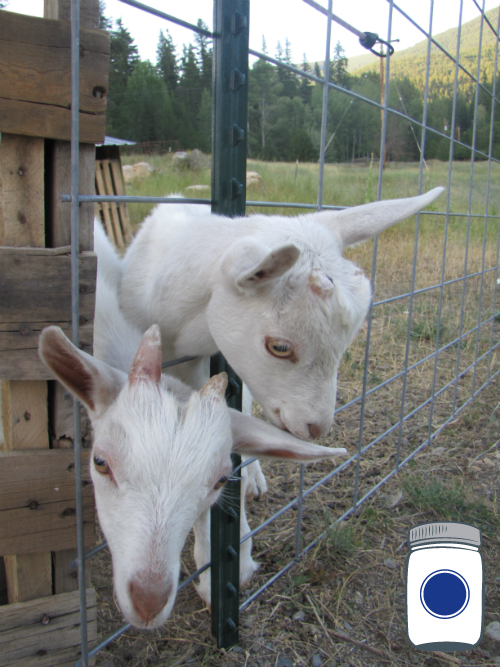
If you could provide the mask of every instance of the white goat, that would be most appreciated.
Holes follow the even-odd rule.
[[[230,219],[214,215],[204,206],[181,204],[160,204],[145,221],[126,253],[121,266],[120,303],[126,317],[143,331],[156,321],[161,327],[164,361],[187,355],[203,355],[199,359],[168,370],[194,388],[200,388],[208,377],[208,356],[220,350],[248,387],[272,423],[303,439],[317,438],[328,433],[334,418],[338,367],[343,354],[360,327],[368,309],[371,295],[369,282],[356,265],[342,257],[342,248],[366,240],[424,208],[442,192],[444,188],[436,188],[426,194],[413,198],[378,202],[340,211],[326,211],[293,217],[255,215],[247,218]],[[258,496],[266,492],[266,483],[259,467],[254,464],[250,473],[249,493]]]
[[[444,189],[436,188],[426,194],[412,198],[377,202],[340,211],[325,211],[290,217],[256,215],[246,218],[231,219],[213,215],[203,205],[161,204],[146,219],[123,258],[120,292],[120,305],[126,317],[144,331],[155,321],[161,328],[164,361],[187,355],[210,355],[220,350],[249,388],[271,422],[305,440],[327,435],[333,421],[336,395],[337,371],[341,358],[365,318],[371,298],[370,283],[356,265],[342,257],[342,248],[367,240],[394,224],[412,215],[433,201]],[[195,389],[207,380],[207,361],[202,359],[169,370]]]
[[[180,569],[180,556],[189,531],[195,526],[195,554],[199,567],[210,560],[209,535],[206,530],[210,506],[216,501],[231,472],[230,452],[307,462],[331,458],[346,451],[312,445],[263,422],[227,408],[224,397],[228,377],[222,373],[210,379],[199,392],[193,391],[174,378],[161,374],[162,351],[159,327],[153,324],[143,335],[125,320],[118,305],[113,269],[113,253],[105,246],[99,257],[95,330],[95,352],[99,359],[77,349],[58,327],[49,327],[41,333],[39,346],[40,356],[54,374],[86,407],[94,430],[91,470],[99,519],[112,555],[116,598],[127,620],[141,628],[155,628],[164,623],[174,604]],[[251,545],[249,540],[242,545],[241,582],[245,584],[257,567],[250,555]],[[202,574],[199,592],[210,603],[209,573]]]

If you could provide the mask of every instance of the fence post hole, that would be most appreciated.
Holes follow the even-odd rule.
[[[247,108],[248,88],[248,48],[249,0],[214,0],[214,42],[212,169],[212,212],[236,218],[245,214],[246,187]],[[219,648],[228,647],[238,642],[239,602],[240,481],[238,472],[238,481],[228,483],[224,492],[224,509],[218,505],[211,509],[211,596],[212,630]],[[229,376],[227,399],[230,407],[242,410],[242,382],[220,354],[211,360],[211,374],[226,371]],[[240,464],[240,456],[233,456],[233,468]]]

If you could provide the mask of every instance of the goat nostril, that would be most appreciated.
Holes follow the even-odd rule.
[[[154,620],[167,604],[172,590],[171,583],[161,586],[144,586],[136,581],[131,581],[129,585],[129,591],[133,606],[137,614],[147,625],[150,621]]]
[[[320,425],[314,424],[308,424],[309,429],[311,436],[315,439],[319,438],[322,434],[323,430]]]

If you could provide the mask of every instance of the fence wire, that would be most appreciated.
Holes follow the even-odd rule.
[[[404,113],[390,106],[391,57],[384,58],[385,88],[382,102],[378,102],[330,81],[330,45],[333,31],[349,30],[362,39],[365,34],[332,13],[332,0],[326,8],[311,0],[302,0],[313,9],[325,15],[325,58],[322,78],[249,48],[249,54],[323,86],[323,96],[317,204],[256,201],[246,201],[249,206],[307,209],[343,209],[342,205],[323,205],[323,196],[329,92],[333,90],[351,99],[380,109],[383,115],[382,122],[377,198],[381,200],[384,181],[384,154],[390,116],[403,119],[415,130],[421,130],[420,143],[415,136],[420,152],[418,193],[423,193],[426,143],[428,133],[445,139],[449,144],[448,176],[445,211],[423,211],[416,216],[410,289],[402,293],[373,301],[368,312],[361,393],[336,409],[338,414],[357,406],[359,410],[359,426],[357,452],[335,469],[307,488],[304,479],[304,466],[301,466],[298,495],[242,538],[243,542],[257,535],[293,507],[298,507],[295,534],[295,557],[243,601],[240,607],[241,612],[281,576],[287,572],[324,537],[329,527],[303,548],[301,535],[303,502],[305,498],[340,474],[351,465],[355,465],[355,478],[351,505],[333,524],[338,524],[352,514],[419,452],[428,445],[487,387],[500,371],[494,369],[493,360],[500,343],[495,341],[494,323],[498,321],[497,300],[500,247],[500,223],[497,232],[496,257],[493,267],[485,265],[489,221],[500,221],[499,215],[491,212],[500,202],[493,204],[491,195],[492,165],[500,163],[493,153],[497,91],[498,37],[500,33],[500,11],[496,27],[485,14],[484,3],[473,0],[480,17],[479,47],[476,74],[471,73],[459,60],[464,0],[459,0],[459,8],[456,50],[454,56],[433,37],[433,19],[435,0],[429,0],[429,26],[421,26],[392,0],[387,0],[389,6],[387,35],[379,40],[388,46],[392,38],[393,17],[396,12],[421,32],[427,41],[424,101],[422,121],[408,115],[403,103]],[[136,202],[209,204],[207,199],[178,199],[159,197],[80,195],[78,189],[78,154],[79,0],[72,0],[72,113],[71,194],[63,196],[63,201],[70,201],[72,208],[72,261],[73,341],[78,344],[78,208],[80,202]],[[407,318],[405,351],[402,367],[390,377],[369,388],[370,346],[375,313],[396,301],[407,302]],[[445,56],[454,70],[452,119],[449,135],[427,124],[432,46]],[[444,217],[443,247],[439,282],[416,289],[421,219],[429,215]],[[397,381],[402,381],[399,420],[367,442],[364,429],[368,399]],[[411,346],[415,307],[417,298],[437,292],[438,298],[434,351],[411,364]],[[393,433],[398,435],[393,467],[384,478],[370,488],[359,489],[362,455]],[[471,150],[468,205],[467,213],[451,210],[452,169],[457,146]],[[457,137],[457,105],[460,73],[465,74],[475,87],[473,132],[470,146]],[[450,222],[463,218],[467,220],[463,276],[446,279],[446,264]],[[442,345],[443,313],[445,290],[454,286],[461,288],[461,303],[458,336]],[[433,363],[432,379],[429,395],[418,405],[407,411],[407,386],[409,375],[427,363]],[[82,659],[77,664],[87,666],[90,658],[130,628],[128,623],[90,650],[87,644],[85,586],[81,585],[81,609]],[[481,48],[484,29],[496,35],[492,91],[481,82]],[[403,451],[405,424],[427,408],[429,412],[426,436],[405,455]],[[477,158],[486,159],[488,164],[484,214],[473,213],[474,174]],[[479,95],[486,95],[491,103],[488,152],[480,150],[476,147]],[[481,270],[469,272],[468,255],[472,221],[484,219]],[[77,484],[78,558],[74,565],[78,566],[79,581],[84,582],[85,561],[103,549],[107,544],[100,544],[85,555],[83,549],[81,485]],[[120,0],[126,4],[214,39],[217,35],[134,0]],[[467,286],[479,278],[478,312],[476,325],[465,331],[465,319]],[[455,348],[457,355],[454,376],[439,387],[439,362],[443,354]],[[449,391],[453,391],[453,406],[449,415],[438,426],[434,423],[436,400]],[[487,277],[493,281],[491,316],[484,316],[484,287]],[[473,377],[470,395],[460,403],[459,380],[472,371]],[[468,340],[473,340],[474,360],[461,369],[462,351]],[[375,286],[378,252],[378,239],[374,238],[370,280]],[[79,422],[75,427],[75,463],[80,466]],[[209,567],[209,562],[183,581],[178,590],[182,589]],[[485,351],[480,351],[480,335],[489,331],[489,348]],[[478,367],[483,369],[484,381],[479,380]]]

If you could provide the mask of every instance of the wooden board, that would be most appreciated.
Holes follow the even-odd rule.
[[[46,245],[54,247],[66,246],[71,243],[70,229],[71,207],[70,202],[61,202],[61,195],[71,193],[71,148],[68,142],[46,140],[45,145],[45,175],[47,187],[46,198]],[[80,144],[79,159],[79,189],[82,194],[94,194],[95,145]],[[89,202],[79,204],[79,244],[80,250],[93,250],[94,245],[93,238],[94,204]]]
[[[76,522],[74,456],[73,450],[48,450],[0,453],[0,555],[32,553],[48,550],[55,551],[76,547]],[[85,472],[82,481],[84,516],[84,531],[86,548],[91,548],[95,544],[94,533],[95,512],[92,487],[88,471],[88,462],[89,452],[84,452],[84,466]]]
[[[38,381],[22,382],[2,382],[2,417],[4,429],[4,449],[8,451],[30,449],[43,449],[49,447],[48,433],[47,398],[47,383]]]
[[[11,246],[45,246],[44,177],[44,140],[10,135],[2,133],[0,145],[0,236],[1,243]],[[11,449],[38,448],[49,448],[48,428],[47,386],[45,382],[30,381],[25,383],[11,382],[2,382],[2,414],[5,437],[4,447]],[[5,556],[4,563],[7,582],[8,602],[14,603],[52,594],[52,565],[50,551]]]
[[[71,329],[71,259],[69,255],[52,254],[51,250],[23,253],[22,249],[0,248],[0,380],[52,379],[52,375],[38,357],[38,337],[41,330],[51,324],[56,324],[68,333]],[[97,257],[94,252],[82,252],[80,256],[80,317],[82,350],[92,352]]]
[[[60,665],[73,665],[80,657],[80,619],[78,591],[45,597],[29,602],[8,605],[0,608],[0,667],[54,667]],[[96,616],[97,618],[96,597],[94,589],[90,588],[87,592],[88,640],[90,648],[96,643],[97,637]]]
[[[3,15],[0,27],[0,77],[2,81],[2,93],[0,99],[0,132],[48,138],[69,140],[71,136],[71,110],[70,25],[66,22],[21,15],[6,11]],[[109,33],[81,28],[80,40],[80,140],[86,143],[95,143],[104,141],[105,125],[106,97],[108,85],[109,51]]]
[[[71,176],[70,143],[63,141],[45,140],[45,179],[47,191],[46,200],[46,244],[50,246],[60,246],[70,243],[70,204],[61,202],[61,195],[71,192]],[[65,389],[58,382],[53,381],[49,383],[49,408],[52,436],[52,447],[73,447],[74,429],[72,401]],[[78,583],[75,571],[70,571],[68,566],[77,556],[75,548],[53,552],[53,592],[57,594],[76,590]],[[79,144],[79,188],[81,193],[94,194],[94,180],[95,146],[91,144]],[[79,250],[94,250],[93,236],[94,203],[81,203],[79,209]],[[44,0],[44,17],[61,21],[69,21],[71,17],[71,0]],[[96,29],[99,24],[99,0],[85,0],[80,6],[80,27]],[[86,412],[81,405],[81,440],[84,446],[90,446],[91,436],[90,423]],[[87,562],[86,569],[86,586],[90,587],[90,568]]]
[[[51,556],[50,552],[37,552],[17,555],[9,555],[4,558],[8,593],[8,602],[12,604],[31,600],[52,594],[52,569]]]
[[[98,205],[100,212],[108,237],[115,246],[122,249],[132,241],[132,233],[127,205],[122,203],[104,202]],[[126,195],[119,153],[117,150],[118,157],[112,158],[97,158],[95,165],[95,178],[96,192],[101,195]],[[103,152],[100,146],[96,153],[97,157]],[[102,147],[107,149],[119,147]]]
[[[0,133],[22,134],[32,137],[45,137],[53,139],[60,139],[69,140],[71,132],[71,113],[69,109],[53,106],[36,104],[29,102],[4,99],[0,98]],[[82,143],[95,143],[104,141],[105,133],[105,115],[95,115],[79,113],[79,138]]]
[[[14,135],[2,134],[0,145],[0,246],[45,246],[44,215],[44,143],[42,139],[21,137]]]

